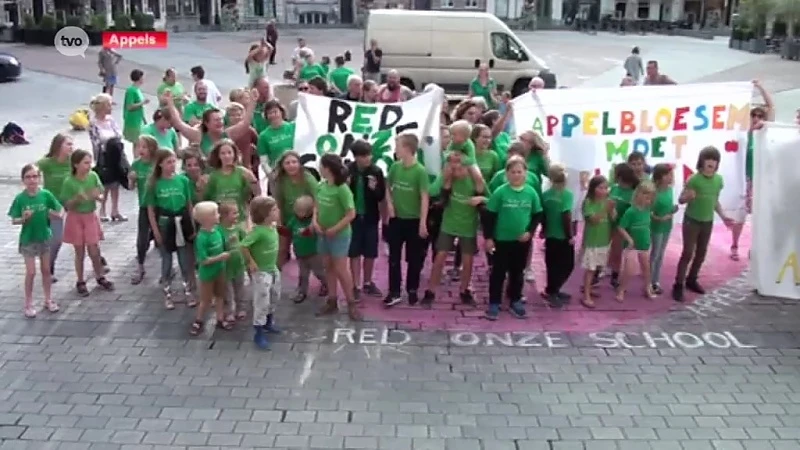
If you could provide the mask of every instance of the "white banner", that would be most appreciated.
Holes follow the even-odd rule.
[[[625,161],[631,152],[643,153],[648,165],[667,163],[676,165],[674,185],[679,186],[695,172],[698,154],[703,147],[713,145],[722,152],[720,172],[726,185],[719,200],[727,215],[737,219],[745,216],[745,162],[752,84],[747,82],[668,86],[644,86],[619,88],[539,90],[534,94],[525,94],[513,100],[515,127],[518,134],[528,130],[536,131],[550,144],[551,158],[566,165],[574,173],[585,172],[609,175],[613,165]],[[576,189],[576,176],[570,181]]]
[[[397,134],[404,132],[413,132],[420,140],[420,147],[424,155],[425,166],[431,174],[437,174],[441,167],[440,134],[440,113],[445,93],[439,89],[424,94],[402,103],[384,104],[369,104],[301,93],[299,97],[294,148],[301,156],[304,165],[316,168],[318,158],[325,153],[337,153],[347,160],[352,160],[350,147],[356,139],[365,139],[373,145],[374,162],[385,171],[394,157],[394,140]]]
[[[800,128],[794,125],[768,123],[763,130],[755,133],[752,232],[752,245],[750,267],[751,284],[763,295],[800,300],[800,203],[798,197],[800,186]]]

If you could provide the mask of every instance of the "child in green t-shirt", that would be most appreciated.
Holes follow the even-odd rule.
[[[22,169],[21,176],[25,189],[15,197],[9,209],[8,214],[12,219],[14,225],[21,225],[19,240],[19,251],[25,262],[24,315],[29,318],[36,317],[36,310],[33,304],[33,285],[36,271],[35,266],[37,257],[40,262],[42,277],[42,284],[44,295],[44,307],[51,313],[59,312],[59,306],[51,299],[51,291],[52,279],[50,271],[50,257],[49,242],[52,237],[50,225],[50,218],[60,218],[62,214],[62,206],[51,192],[39,187],[40,173],[38,168],[32,164],[27,164]]]
[[[549,167],[548,176],[552,184],[551,188],[543,193],[542,200],[544,219],[542,223],[542,233],[545,238],[545,263],[547,275],[547,283],[544,293],[551,307],[561,307],[569,300],[570,296],[561,290],[573,271],[575,258],[574,237],[572,227],[572,213],[574,202],[574,193],[567,188],[567,179],[566,168],[559,164],[554,164]]]
[[[274,198],[260,196],[253,199],[250,203],[249,208],[253,226],[241,243],[241,250],[246,260],[251,277],[253,310],[254,342],[258,348],[265,350],[270,346],[265,333],[280,333],[275,326],[274,315],[275,307],[281,295],[281,274],[278,268],[279,237],[277,227],[277,223],[280,217],[280,211]]]
[[[618,233],[622,237],[624,248],[619,284],[617,289],[616,300],[620,303],[624,301],[625,287],[626,283],[632,275],[631,270],[630,258],[637,258],[646,284],[645,293],[646,297],[652,299],[656,296],[650,283],[651,278],[649,253],[651,244],[651,208],[655,194],[655,186],[649,181],[644,181],[638,185],[634,193],[631,205],[620,218],[618,224]]]
[[[150,246],[152,232],[150,228],[146,205],[144,201],[148,180],[152,172],[154,159],[158,149],[158,141],[152,136],[145,135],[138,138],[135,148],[137,157],[132,164],[128,174],[129,188],[137,190],[137,197],[139,208],[137,224],[136,250],[137,254],[137,269],[131,277],[131,284],[136,285],[140,284],[145,274],[144,264],[147,252]]]
[[[633,168],[627,163],[615,164],[613,171],[613,183],[608,194],[611,200],[615,205],[616,214],[618,220],[622,217],[631,204],[634,191],[640,182],[640,178],[636,174]],[[622,257],[622,252],[623,248],[621,236],[616,233],[612,233],[612,238],[609,253],[608,265],[611,270],[611,283],[612,287],[617,288],[619,284],[619,275]],[[595,277],[599,279],[599,272]]]
[[[674,172],[671,164],[661,163],[653,167],[652,177],[656,190],[652,211],[651,240],[650,264],[651,268],[651,278],[650,282],[652,290],[659,296],[663,291],[660,285],[660,273],[673,224],[673,216],[678,210],[673,191]]]
[[[294,303],[301,303],[308,297],[309,277],[313,273],[323,287],[326,281],[325,273],[321,258],[317,253],[317,237],[312,225],[314,202],[313,198],[309,196],[302,196],[295,201],[293,208],[294,214],[285,226],[291,234],[291,240],[298,266],[298,288],[292,299]]]
[[[217,327],[226,330],[232,329],[234,324],[228,321],[224,313],[224,307],[227,294],[227,289],[225,264],[232,254],[225,249],[225,238],[219,226],[219,207],[215,202],[203,201],[193,207],[193,217],[200,227],[194,242],[197,271],[200,287],[200,301],[197,307],[195,320],[190,330],[190,334],[196,336],[202,331],[207,310],[214,304],[217,320]]]
[[[596,175],[588,183],[586,195],[581,207],[581,213],[584,219],[581,265],[585,271],[583,279],[583,297],[582,304],[586,307],[592,309],[596,306],[593,298],[597,295],[592,290],[594,275],[607,264],[611,239],[612,223],[616,218],[616,211],[613,202],[609,200],[609,187],[607,179],[601,175]]]
[[[228,308],[229,314],[227,318],[228,322],[239,321],[246,319],[246,313],[244,308],[245,302],[244,281],[246,269],[244,258],[241,251],[240,244],[246,235],[239,221],[238,210],[234,203],[221,203],[219,207],[221,229],[225,238],[225,248],[230,252],[230,256],[226,263],[227,292]]]
[[[450,127],[451,140],[448,146],[444,156],[445,161],[449,160],[450,156],[457,153],[461,158],[461,164],[468,169],[468,173],[475,185],[477,195],[483,195],[485,188],[485,183],[479,167],[477,165],[475,144],[471,139],[472,129],[472,125],[465,120],[460,120],[453,123]],[[446,205],[452,188],[453,178],[452,171],[445,165],[443,172],[442,200]]]

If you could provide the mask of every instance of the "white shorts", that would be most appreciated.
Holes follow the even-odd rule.
[[[594,270],[600,267],[606,266],[608,262],[609,248],[608,246],[604,247],[584,248],[583,251],[582,262],[581,264],[584,269],[589,270]]]

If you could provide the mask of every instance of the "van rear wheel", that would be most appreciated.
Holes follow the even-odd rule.
[[[517,97],[525,93],[528,89],[529,83],[530,85],[531,79],[529,78],[523,78],[525,79],[520,79],[515,82],[512,91],[512,97]]]

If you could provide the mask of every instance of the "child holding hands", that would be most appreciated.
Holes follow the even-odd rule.
[[[650,262],[649,255],[651,243],[650,229],[651,225],[651,213],[650,209],[655,195],[655,187],[651,182],[646,181],[639,184],[635,190],[631,205],[620,218],[617,230],[623,241],[622,269],[617,290],[616,299],[620,303],[624,301],[626,285],[631,276],[630,258],[635,256],[641,268],[645,284],[645,294],[647,298],[652,299],[656,297],[651,285]]]
[[[8,211],[14,225],[21,225],[19,240],[19,251],[25,260],[24,315],[29,318],[34,318],[37,312],[33,304],[33,286],[36,270],[36,259],[39,259],[42,278],[42,286],[44,294],[44,306],[49,312],[54,313],[59,311],[59,306],[51,299],[51,290],[52,280],[50,270],[50,255],[49,242],[52,236],[50,225],[50,218],[61,218],[62,206],[51,192],[39,187],[40,172],[34,164],[27,164],[22,168],[21,176],[25,189],[15,197]]]
[[[321,259],[317,253],[317,237],[314,231],[312,220],[313,216],[314,202],[313,197],[305,195],[298,198],[294,203],[294,213],[286,225],[291,233],[294,251],[298,266],[298,288],[292,299],[294,303],[302,303],[308,297],[309,279],[312,272],[324,288],[326,281],[326,277]]]
[[[585,198],[582,205],[582,212],[584,219],[583,241],[581,262],[584,270],[583,283],[583,297],[582,304],[586,307],[592,309],[596,307],[593,298],[596,294],[592,291],[594,275],[607,263],[611,238],[612,223],[616,218],[615,204],[608,198],[609,188],[608,183],[605,177],[598,174],[589,181]]]
[[[225,299],[227,294],[225,263],[230,257],[230,253],[225,249],[225,238],[219,226],[219,209],[216,203],[209,201],[204,201],[195,205],[193,209],[193,218],[201,226],[194,241],[196,261],[198,268],[197,273],[200,283],[200,301],[196,311],[196,317],[189,333],[194,336],[198,335],[202,330],[206,313],[213,301],[216,311],[217,327],[226,330],[232,329],[233,324],[227,321],[224,312]]]
[[[651,265],[651,288],[658,296],[663,292],[660,283],[660,273],[663,260],[673,225],[673,216],[678,210],[673,195],[673,168],[670,164],[660,163],[653,168],[652,177],[656,190],[652,211],[650,267]]]

